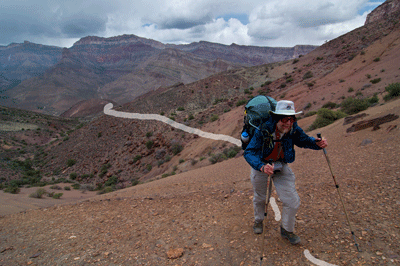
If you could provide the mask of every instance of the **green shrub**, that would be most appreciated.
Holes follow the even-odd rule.
[[[357,99],[350,97],[346,98],[341,104],[341,110],[349,115],[352,115],[358,113],[358,112],[366,110],[370,105],[367,99]]]
[[[183,149],[183,146],[181,144],[177,143],[173,143],[171,149],[172,153],[175,155],[179,154]]]
[[[348,90],[349,93],[354,91],[354,90],[351,86]]]
[[[36,192],[30,194],[29,197],[34,198],[42,198],[45,193],[46,195],[46,190],[42,188],[40,188],[36,190]]]
[[[337,104],[333,102],[329,102],[325,104],[321,107],[324,108],[332,109],[336,108]]]
[[[72,174],[71,172],[69,176],[71,180],[75,180],[77,177],[78,176],[77,173],[73,172]]]
[[[62,198],[60,197],[64,194],[62,193],[55,193],[52,197],[52,198],[57,199]]]
[[[378,57],[373,60],[375,62],[379,62],[380,60],[380,58]]]
[[[334,111],[326,108],[322,108],[318,110],[316,119],[313,123],[308,129],[310,131],[319,128],[324,127],[332,123],[337,120],[346,116],[346,114],[340,111]]]
[[[236,104],[237,107],[243,105],[247,103],[247,100],[245,99],[241,99],[243,100],[239,100]]]
[[[150,140],[146,142],[146,146],[149,150],[150,149],[153,147],[154,142]]]
[[[80,188],[80,184],[78,183],[73,184],[71,185],[73,189],[79,190],[78,189]]]
[[[9,185],[4,189],[4,192],[13,194],[17,194],[21,191],[20,190],[19,186],[11,184],[7,184]]]
[[[213,114],[210,119],[211,122],[213,122],[219,119],[219,116],[217,114]]]
[[[67,162],[67,166],[70,167],[76,164],[76,160],[72,159],[68,159]]]
[[[114,188],[113,188],[109,186],[106,187],[98,192],[96,193],[99,194],[104,194],[109,193],[114,191]]]
[[[107,187],[108,186],[112,186],[117,184],[118,182],[118,177],[117,177],[113,175],[114,176],[112,176],[103,184]]]
[[[400,96],[400,83],[391,83],[393,84],[389,84],[385,89],[388,93],[388,94],[384,96],[384,100],[387,101],[391,99],[396,98]]]
[[[184,111],[186,109],[183,107],[178,107],[177,111]]]
[[[71,187],[67,186],[66,187],[65,185],[64,190],[68,190],[67,191],[71,190]]]
[[[227,159],[226,155],[222,153],[218,153],[220,154],[212,155],[211,159],[210,157],[209,160],[212,163],[210,164],[214,164],[220,162],[221,162]]]
[[[140,155],[136,155],[133,160],[133,163],[135,163],[143,157]]]
[[[381,81],[381,78],[378,78],[370,80],[371,83],[374,84],[375,84]]]
[[[303,76],[303,80],[308,79],[313,77],[313,73],[311,71],[307,71]]]
[[[232,147],[228,149],[224,149],[223,154],[224,152],[224,155],[228,158],[234,158],[241,149],[240,147],[234,146],[236,147]]]
[[[374,96],[370,97],[372,98],[367,99],[370,105],[371,105],[375,104],[379,102],[379,99],[376,93],[375,92]]]

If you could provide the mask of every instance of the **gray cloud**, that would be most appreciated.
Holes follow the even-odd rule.
[[[61,33],[67,37],[73,37],[78,38],[83,36],[92,35],[96,34],[103,33],[106,29],[107,18],[96,17],[92,15],[84,14],[78,14],[71,17],[61,21],[60,24]]]
[[[367,12],[380,4],[384,0],[304,0],[300,1],[288,0],[251,0],[247,1],[237,0],[226,0],[222,1],[208,0],[152,0],[144,1],[116,0],[112,1],[106,0],[31,0],[27,1],[17,0],[1,0],[0,9],[0,45],[5,45],[26,40],[38,43],[68,47],[81,38],[90,35],[109,37],[124,34],[135,34],[142,37],[154,39],[163,42],[186,43],[202,40],[227,44],[233,43],[248,45],[281,46],[291,46],[295,44],[321,44],[328,38],[333,38],[362,25]]]

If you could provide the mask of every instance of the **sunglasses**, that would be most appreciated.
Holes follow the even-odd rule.
[[[284,123],[288,123],[286,122],[290,121],[290,123],[294,123],[296,120],[296,118],[294,117],[285,117],[281,119],[280,120]]]

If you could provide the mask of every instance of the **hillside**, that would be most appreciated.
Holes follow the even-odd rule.
[[[69,200],[60,199],[58,205],[0,217],[0,251],[0,261],[2,265],[52,265],[56,264],[77,265],[91,264],[110,265],[259,265],[260,238],[252,234],[252,195],[249,177],[249,167],[241,157],[111,193],[94,197],[74,204],[61,205]],[[398,265],[400,253],[399,210],[399,159],[397,147],[400,143],[399,120],[383,125],[380,130],[372,131],[368,129],[349,134],[345,131],[350,125],[343,126],[343,119],[318,131],[308,133],[314,136],[319,132],[329,140],[328,154],[345,202],[353,228],[362,252],[358,253],[354,246],[339,198],[322,151],[316,151],[297,149],[297,161],[291,165],[297,176],[297,186],[302,202],[297,218],[296,230],[303,240],[300,246],[291,246],[279,237],[279,222],[274,220],[274,212],[269,208],[264,265],[312,265],[302,252],[309,250],[314,257],[335,265]],[[365,112],[370,119],[390,113],[400,115],[400,99],[380,106],[372,107]],[[226,116],[222,118],[219,126],[215,125],[208,130],[215,132],[232,124]],[[207,140],[198,139],[191,146],[192,153],[203,146]],[[30,199],[30,203],[46,206],[49,199]],[[397,128],[391,131],[385,129],[394,124]],[[175,252],[177,259],[167,258]]]
[[[313,50],[316,46],[298,46],[291,48],[259,47],[252,46],[226,45],[203,42],[186,45],[170,45],[132,35],[124,35],[108,38],[89,36],[81,39],[70,48],[64,48],[62,52],[62,58],[53,66],[47,69],[44,74],[24,81],[7,92],[10,97],[6,104],[13,107],[12,101],[25,109],[55,115],[59,115],[78,103],[87,100],[99,99],[112,101],[121,104],[131,101],[136,97],[163,86],[168,86],[178,83],[190,83],[217,73],[228,70],[290,59]]]
[[[7,46],[0,46],[0,91],[6,89],[10,89],[16,86],[23,81],[35,77],[42,75],[46,70],[57,63],[61,58],[62,48],[53,46],[49,46],[31,43],[32,42],[25,41],[24,43],[16,44],[18,43],[13,43]]]

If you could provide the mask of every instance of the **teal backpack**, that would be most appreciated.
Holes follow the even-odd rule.
[[[270,111],[275,111],[277,101],[271,97],[262,95],[258,95],[248,101],[245,107],[244,118],[244,123],[241,136],[242,149],[245,150],[247,146],[255,132],[255,129],[262,130],[262,126],[264,122],[268,119],[270,115]]]

